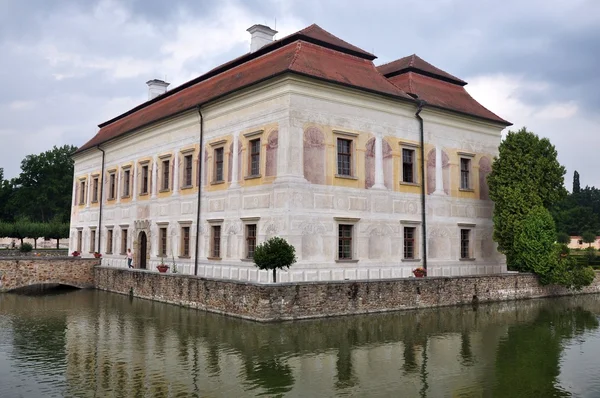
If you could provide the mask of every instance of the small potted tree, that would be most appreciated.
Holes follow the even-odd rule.
[[[257,267],[262,270],[273,270],[273,282],[276,283],[276,269],[289,269],[290,266],[296,262],[295,248],[284,239],[279,237],[274,237],[261,244],[257,245],[254,254],[253,259]]]

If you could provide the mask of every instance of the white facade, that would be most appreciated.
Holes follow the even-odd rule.
[[[202,121],[196,109],[100,145],[105,154],[104,166],[102,220],[99,226],[100,203],[93,203],[94,178],[102,172],[102,152],[95,148],[75,155],[74,203],[71,222],[70,251],[77,250],[80,237],[84,257],[100,250],[103,265],[126,267],[122,242],[123,230],[127,231],[127,246],[134,250],[134,266],[140,263],[140,232],[148,236],[148,269],[154,269],[160,262],[161,228],[168,228],[166,264],[174,257],[179,273],[194,274],[196,245],[198,249],[198,275],[213,278],[270,282],[270,274],[259,270],[247,258],[247,225],[257,225],[257,244],[273,236],[285,237],[296,249],[298,261],[289,271],[277,273],[280,282],[368,279],[410,277],[413,269],[423,264],[421,211],[420,162],[416,162],[416,183],[401,184],[402,148],[413,148],[420,160],[420,132],[415,105],[309,79],[285,75],[237,93],[201,109]],[[506,272],[505,260],[492,240],[492,201],[482,199],[478,165],[483,157],[490,161],[496,154],[503,126],[426,107],[423,111],[427,183],[432,193],[426,195],[427,264],[430,277]],[[336,176],[336,136],[352,139],[352,179]],[[352,259],[338,260],[339,224],[352,226]],[[249,159],[249,140],[260,138],[260,177],[248,179]],[[472,189],[460,190],[460,158],[471,158]],[[304,161],[310,134],[321,134],[321,158]],[[405,227],[415,228],[415,259],[403,259]],[[224,148],[224,182],[214,182],[215,151],[219,146]],[[160,192],[162,159],[170,160],[170,178],[176,182],[165,192]],[[193,187],[184,189],[184,157],[193,154]],[[219,259],[212,259],[213,226],[221,226]],[[142,166],[148,166],[151,172],[148,195],[140,195]],[[304,176],[314,165],[324,172],[321,183],[311,183]],[[461,260],[461,230],[469,230],[469,255]],[[111,171],[115,173],[117,192],[115,200],[108,200]],[[182,255],[184,226],[190,230],[189,256]],[[131,191],[129,197],[123,197],[126,168],[130,169]],[[197,236],[198,173],[201,179],[200,223]],[[107,238],[112,228],[112,254],[107,253]],[[374,174],[372,188],[364,188],[370,172]],[[200,145],[201,124],[203,128],[202,151]],[[81,202],[81,181],[85,192]],[[98,250],[98,238],[101,234],[101,246]],[[95,250],[91,250],[93,233]]]

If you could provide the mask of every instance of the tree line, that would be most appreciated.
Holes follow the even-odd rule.
[[[21,172],[17,177],[10,179],[4,179],[4,170],[0,167],[0,238],[12,238],[20,240],[22,245],[24,238],[38,238],[57,239],[57,248],[59,239],[68,238],[73,186],[73,170],[74,164],[71,155],[76,151],[77,147],[69,145],[58,147],[54,146],[52,149],[36,155],[28,155],[21,161]]]
[[[583,236],[585,243],[592,243],[600,232],[600,189],[593,186],[580,187],[580,175],[576,170],[573,175],[572,192],[565,195],[551,210],[554,219],[559,233],[565,234],[571,236]],[[591,242],[589,241],[591,236]]]

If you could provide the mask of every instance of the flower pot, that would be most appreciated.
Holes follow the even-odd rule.
[[[158,265],[157,268],[160,273],[166,273],[168,271],[169,267],[170,266],[164,265]]]
[[[425,274],[421,273],[416,273],[413,275],[417,278],[421,278],[425,276]]]

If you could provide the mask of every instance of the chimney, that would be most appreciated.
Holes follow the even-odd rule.
[[[246,30],[251,34],[251,54],[269,43],[273,42],[274,36],[278,31],[274,30],[267,26],[259,24],[256,24]]]
[[[148,100],[150,100],[159,96],[167,92],[167,87],[171,84],[161,80],[157,79],[153,79],[146,82],[148,86]]]

